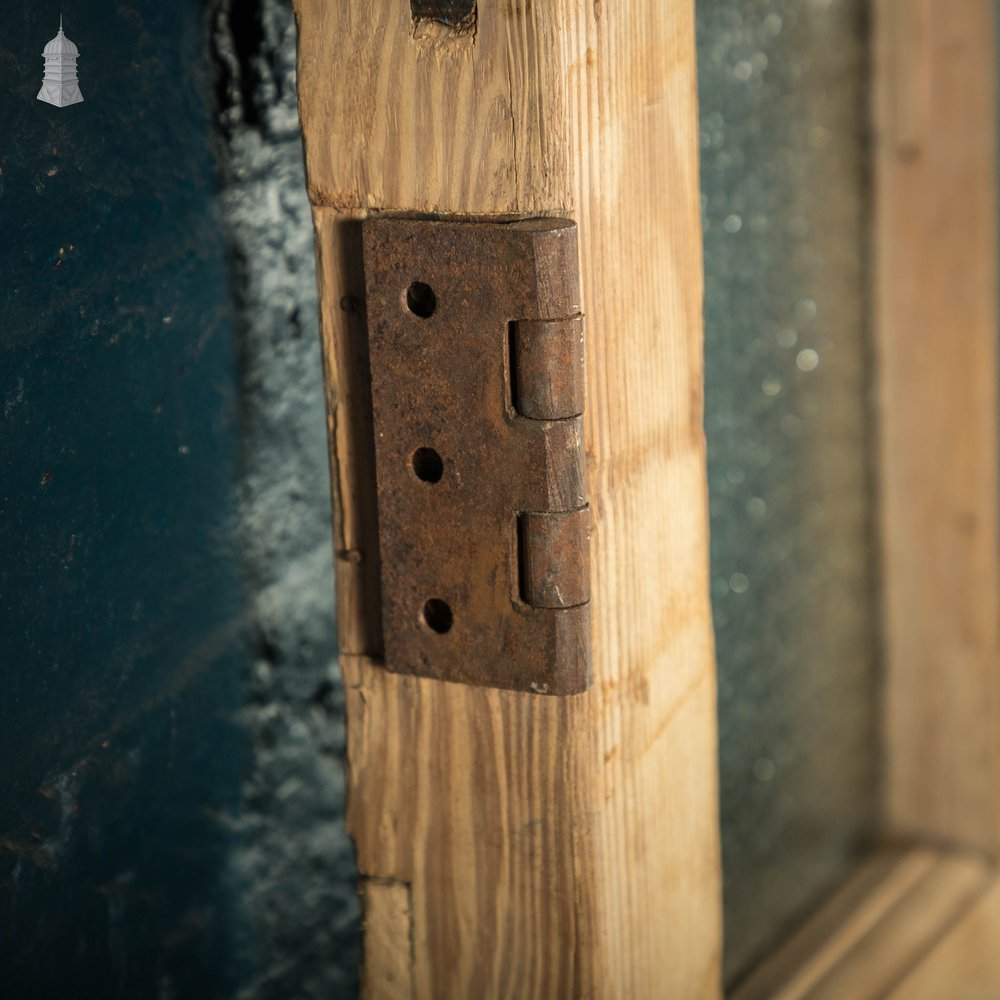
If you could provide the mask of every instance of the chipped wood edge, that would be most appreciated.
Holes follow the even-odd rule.
[[[407,883],[391,879],[361,878],[358,886],[363,909],[363,937],[362,994],[367,997],[378,997],[387,1000],[414,1000],[415,996],[411,888]],[[401,942],[409,942],[409,948],[399,946]]]

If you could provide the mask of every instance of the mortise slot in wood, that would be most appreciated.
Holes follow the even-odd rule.
[[[410,0],[411,15],[413,22],[428,21],[443,25],[458,33],[472,32],[475,28],[477,17],[477,0]]]

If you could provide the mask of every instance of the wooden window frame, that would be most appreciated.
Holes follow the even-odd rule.
[[[993,0],[873,0],[874,326],[876,357],[878,531],[881,549],[883,828],[886,847],[864,861],[838,892],[736,990],[733,997],[988,997],[1000,989],[1000,963],[990,939],[1000,940],[1000,888],[993,871],[1000,838],[1000,548],[998,361],[997,145],[996,28]]]
[[[709,602],[705,459],[702,425],[702,286],[693,0],[643,0],[627,5],[594,0],[478,0],[478,18],[454,28],[413,17],[407,0],[297,0],[300,107],[316,236],[329,414],[339,625],[348,714],[348,824],[356,845],[365,918],[364,992],[367,997],[716,997],[721,995],[722,918],[716,763],[715,666]],[[737,997],[991,996],[1000,980],[1000,889],[992,865],[1000,842],[1000,594],[995,30],[992,0],[873,0],[874,219],[877,463],[884,633],[884,846],[735,991]],[[568,215],[580,224],[581,280],[588,325],[586,438],[595,525],[592,556],[594,688],[562,700],[388,674],[378,662],[377,535],[358,219],[380,211],[470,215]]]

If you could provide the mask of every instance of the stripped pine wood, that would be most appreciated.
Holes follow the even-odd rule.
[[[411,962],[414,997],[711,997],[720,994],[720,913],[714,659],[709,606],[705,461],[702,425],[701,291],[693,0],[612,5],[586,0],[480,0],[474,31],[412,21],[407,0],[297,0],[300,107],[316,233],[330,420],[340,629],[348,704],[349,823],[362,876],[408,887],[408,941],[396,905],[366,906],[366,935]],[[388,673],[378,665],[378,572],[357,219],[373,211],[572,216],[580,225],[582,297],[588,324],[586,438],[594,528],[592,562],[594,685],[586,695],[558,699],[447,684]],[[369,996],[396,996],[373,972],[365,972]]]
[[[997,389],[997,180],[994,4],[989,0],[972,0],[958,5],[942,0],[875,0],[875,197],[876,333],[879,378],[878,471],[884,588],[886,688],[885,790],[888,831],[996,850],[1000,845],[1000,492],[997,473],[1000,442]]]
[[[885,850],[868,859],[846,883],[732,994],[732,1000],[866,1000],[884,996],[906,976],[950,928],[957,924],[991,879],[990,865],[979,855],[951,854],[922,847],[899,851]],[[939,996],[966,994],[945,992]]]
[[[962,918],[943,933],[940,940],[913,967],[888,996],[893,1000],[939,1000],[944,997],[954,997],[963,1000],[995,1000],[1000,982],[1000,949],[996,946],[1000,936],[1000,881],[994,880],[988,890]]]

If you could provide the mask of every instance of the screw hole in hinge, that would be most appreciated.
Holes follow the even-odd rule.
[[[444,469],[443,461],[439,453],[432,448],[426,447],[420,447],[413,453],[411,461],[414,472],[419,479],[428,483],[437,483],[442,479]]]
[[[409,287],[406,292],[406,305],[410,312],[422,319],[427,319],[434,313],[437,303],[435,293],[429,285],[423,282],[415,281]]]
[[[433,631],[440,634],[445,634],[450,630],[453,624],[453,614],[449,605],[445,601],[435,598],[431,598],[425,604],[422,611],[422,617],[425,624]]]

